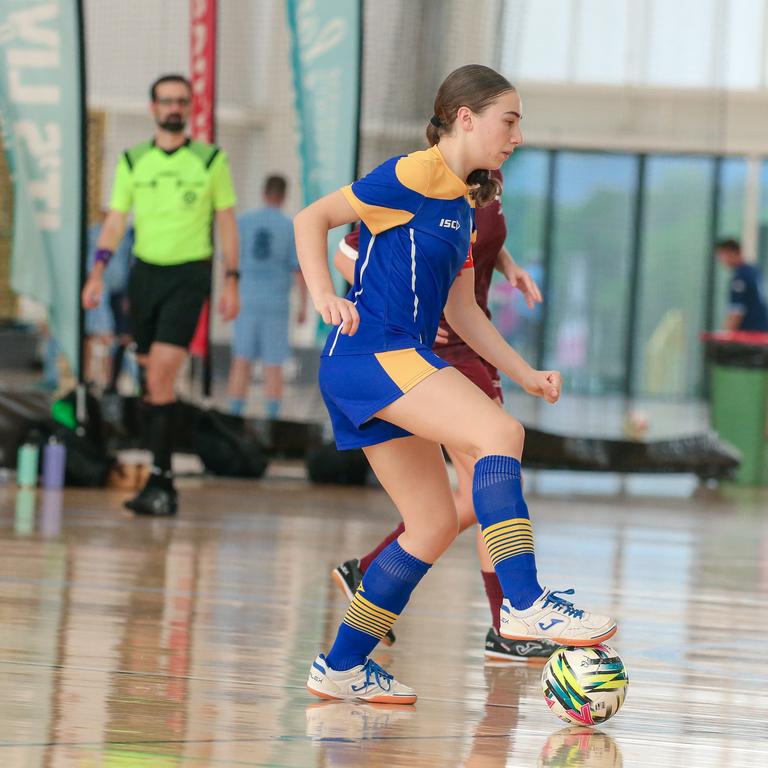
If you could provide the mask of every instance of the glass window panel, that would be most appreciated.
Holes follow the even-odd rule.
[[[761,72],[766,0],[682,0],[672,3],[659,0],[505,0],[501,50],[502,71],[517,79],[605,84],[630,83],[641,86],[750,89],[762,88],[768,77],[768,72]]]
[[[703,87],[713,84],[715,68],[713,62],[714,31],[716,22],[714,0],[677,0],[673,3],[663,0],[652,0],[649,36],[647,51],[647,76],[644,80],[646,84],[666,86],[686,86]]]
[[[562,371],[567,391],[587,393],[622,392],[624,387],[627,314],[637,168],[637,160],[632,156],[589,153],[558,153],[555,177],[555,211],[545,354],[545,367]]]
[[[740,240],[744,213],[746,174],[746,161],[742,158],[731,158],[722,160],[720,170],[720,199],[716,239],[733,238]],[[713,306],[713,329],[719,329],[723,327],[728,305],[728,296],[729,271],[715,260],[715,272]]]
[[[621,84],[627,81],[628,50],[627,28],[628,18],[626,2],[605,2],[605,0],[582,0],[579,4],[579,18],[575,20],[578,30],[578,35],[574,75],[577,81],[607,84]]]
[[[735,0],[726,4],[728,17],[726,21],[726,41],[722,69],[723,85],[730,88],[752,89],[760,87],[763,28],[765,9],[765,0]]]
[[[502,204],[506,218],[508,230],[506,245],[516,262],[528,270],[541,287],[543,278],[542,271],[545,214],[550,155],[547,151],[524,148],[515,152],[503,168],[505,180]],[[511,288],[504,278],[497,272],[491,287],[489,305],[492,311],[494,323],[510,344],[532,364],[536,363],[542,313],[540,305],[529,311],[518,290]]]
[[[516,0],[506,3],[504,18],[504,37],[501,53],[502,57],[501,64],[502,70],[514,79],[524,79],[554,81],[566,81],[571,79],[568,70],[568,57],[573,33],[571,27],[571,3],[563,0]]]
[[[713,158],[691,157],[650,157],[647,164],[638,314],[634,348],[634,372],[633,391],[639,395],[692,396],[701,393],[702,377],[702,347],[698,336],[703,327],[703,297],[706,285],[707,261],[710,257],[710,214]]]
[[[757,259],[762,269],[764,277],[768,272],[768,162],[763,162],[760,175],[760,201],[759,224],[758,255]]]

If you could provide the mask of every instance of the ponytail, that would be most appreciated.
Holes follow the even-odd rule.
[[[500,182],[491,176],[490,171],[482,169],[471,172],[467,179],[467,183],[470,188],[470,196],[478,207],[483,207],[491,202],[501,194],[502,190],[502,186]]]
[[[438,144],[441,136],[441,129],[446,127],[437,115],[433,115],[426,129],[426,137],[429,147],[434,146]]]

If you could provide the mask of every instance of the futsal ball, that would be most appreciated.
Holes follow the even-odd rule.
[[[569,724],[588,725],[599,725],[615,715],[624,702],[629,681],[623,662],[612,648],[604,644],[590,647],[563,647],[554,652],[545,666],[542,675],[542,687],[547,705],[556,716]]]

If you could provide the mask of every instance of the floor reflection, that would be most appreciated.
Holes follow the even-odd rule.
[[[626,705],[603,731],[561,727],[545,705],[539,682],[541,666],[485,663],[482,650],[489,617],[471,537],[462,537],[425,579],[396,628],[397,644],[374,655],[421,695],[416,707],[316,702],[303,689],[310,660],[330,644],[346,604],[329,579],[331,567],[370,548],[395,522],[389,501],[376,489],[319,489],[285,478],[258,483],[192,481],[182,490],[183,513],[178,520],[135,520],[121,514],[121,494],[100,491],[0,492],[0,751],[0,766],[31,768],[169,766],[462,766],[470,768],[517,766],[689,766],[733,768],[762,766],[768,705],[768,677],[761,659],[768,626],[768,525],[765,494],[722,493],[692,500],[531,497],[541,574],[555,587],[576,586],[582,602],[614,613],[621,623],[614,644],[633,675]]]
[[[578,726],[571,726],[555,733],[546,740],[539,756],[538,764],[540,768],[621,768],[623,764],[621,751],[616,741],[605,733],[593,728]]]

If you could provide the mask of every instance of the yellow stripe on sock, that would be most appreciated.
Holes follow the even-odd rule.
[[[351,606],[348,610],[346,615],[352,620],[358,621],[360,623],[364,623],[378,631],[383,629],[384,633],[389,628],[390,622],[375,619],[372,615],[361,611],[355,606]]]
[[[501,561],[517,555],[534,553],[534,544],[531,521],[527,518],[514,518],[491,525],[483,530],[483,536],[490,557],[494,566]]]
[[[489,526],[483,530],[483,536],[489,535],[499,530],[515,525],[523,525],[531,528],[531,522],[529,518],[512,518]]]
[[[529,531],[520,531],[518,532],[510,532],[506,534],[499,534],[494,537],[485,539],[486,546],[490,549],[505,545],[511,542],[526,542],[533,546],[533,534]]]
[[[363,597],[358,589],[343,619],[345,624],[380,639],[387,633],[397,618],[397,614],[380,607]]]

